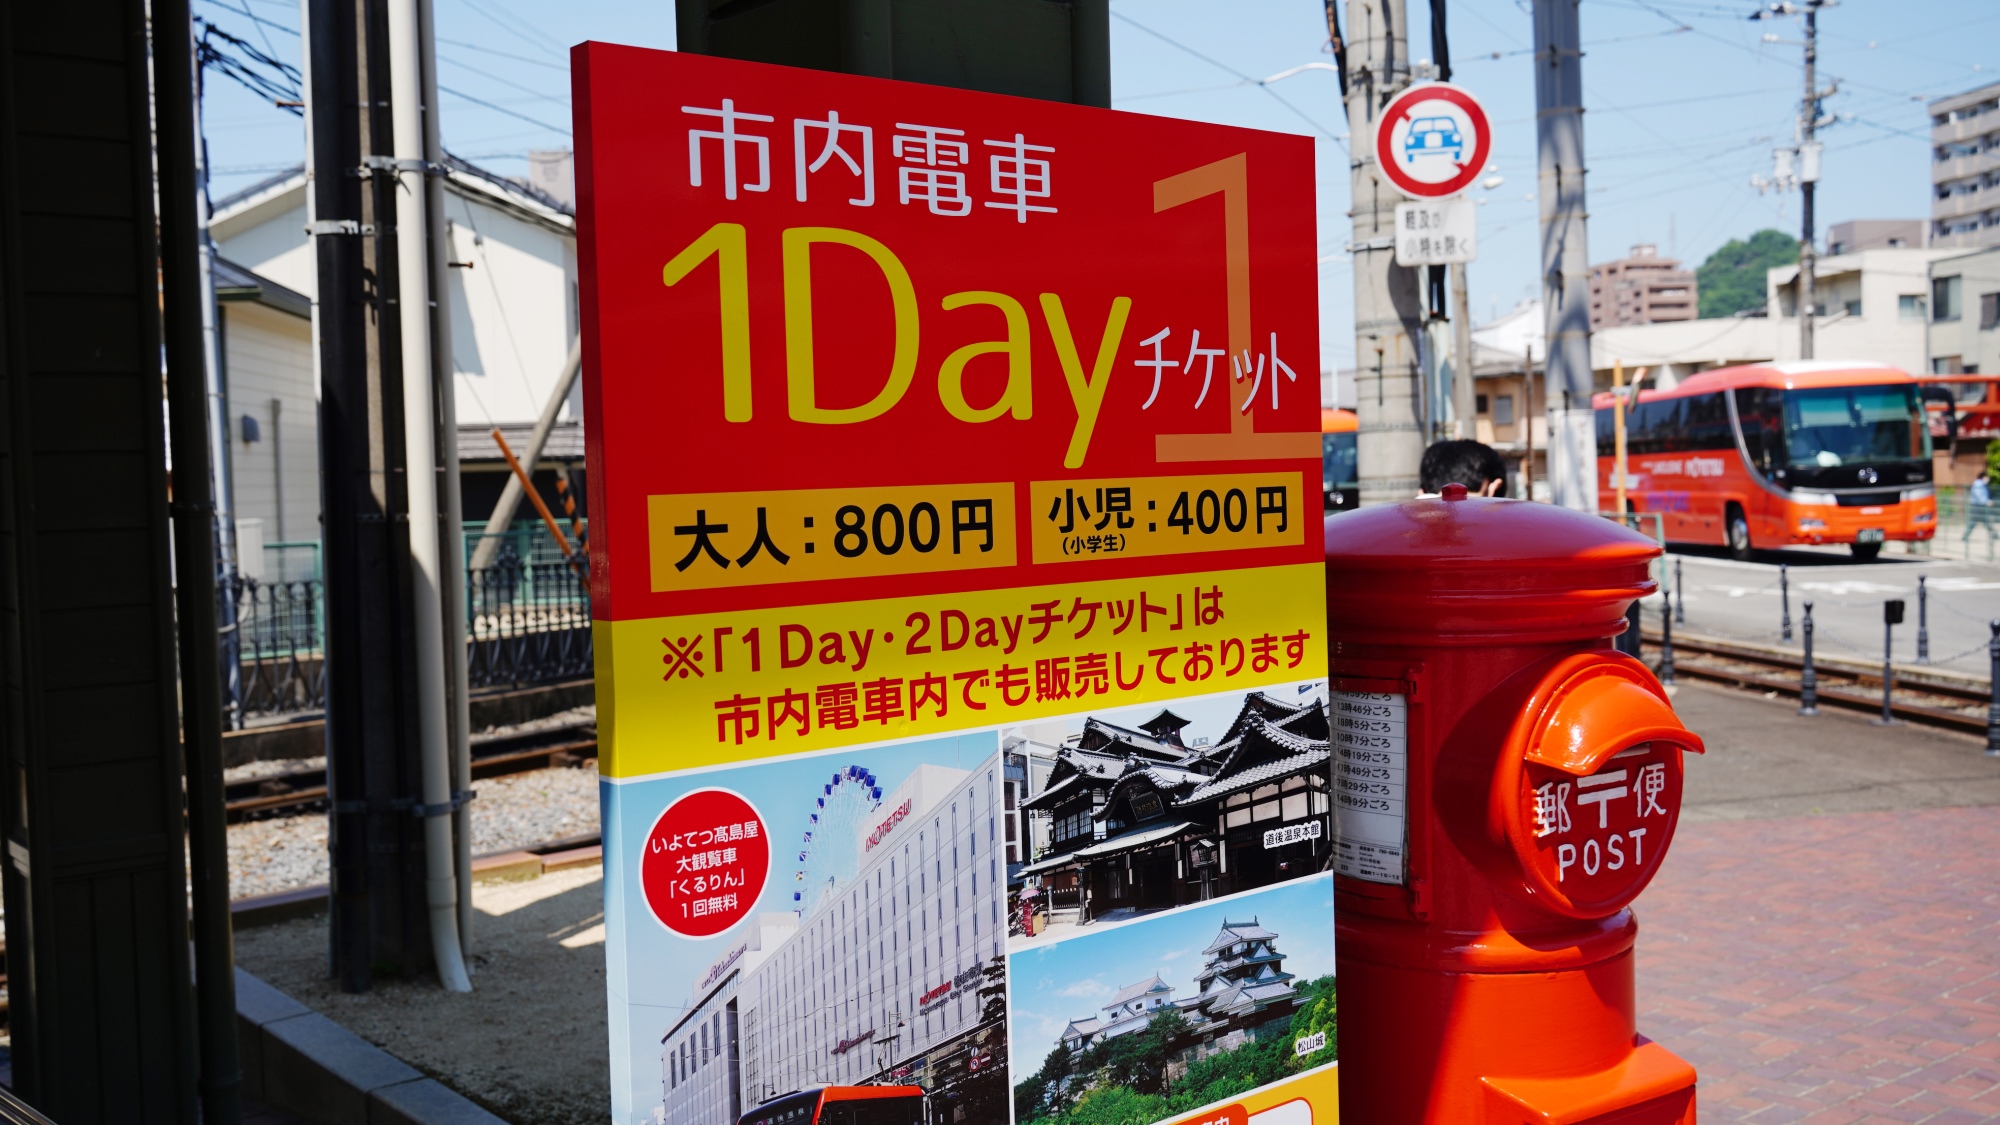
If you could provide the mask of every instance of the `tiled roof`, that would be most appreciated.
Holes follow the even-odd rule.
[[[1156,827],[1126,832],[1090,846],[1078,849],[1073,853],[1076,859],[1090,859],[1117,854],[1172,838],[1192,829],[1198,829],[1202,826],[1190,821],[1180,821]]]
[[[1172,992],[1171,987],[1165,984],[1157,973],[1148,980],[1125,986],[1104,1007],[1108,1009],[1117,1007],[1131,1000],[1156,992]]]
[[[1225,920],[1217,936],[1204,951],[1204,955],[1211,955],[1239,942],[1275,940],[1279,935],[1262,927],[1254,918],[1251,923],[1231,923]]]
[[[491,435],[497,427],[518,458],[524,456],[534,423],[503,423],[498,425],[462,423],[457,432],[457,451],[461,462],[497,462],[505,469],[504,457]],[[542,453],[543,461],[581,461],[584,456],[584,436],[580,420],[557,421],[552,427]]]
[[[1238,792],[1318,765],[1330,760],[1330,750],[1322,743],[1318,749],[1305,751],[1233,774],[1217,778],[1176,800],[1175,807],[1185,807]]]

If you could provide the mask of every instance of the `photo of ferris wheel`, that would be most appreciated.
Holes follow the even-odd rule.
[[[802,829],[791,898],[793,912],[802,917],[813,913],[818,904],[853,877],[861,862],[860,832],[881,804],[884,789],[873,772],[859,765],[849,764],[832,772],[830,780],[824,783]]]

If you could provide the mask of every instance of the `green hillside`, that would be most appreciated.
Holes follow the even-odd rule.
[[[1795,263],[1798,259],[1798,240],[1777,230],[1768,228],[1755,233],[1747,240],[1731,240],[1715,251],[1697,270],[1699,294],[1699,316],[1703,318],[1726,317],[1764,304],[1766,297],[1766,272],[1769,268]]]

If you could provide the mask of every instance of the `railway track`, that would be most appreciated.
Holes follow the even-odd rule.
[[[573,765],[597,757],[596,728],[592,722],[519,733],[473,739],[471,769],[473,779],[562,765]],[[230,824],[255,817],[296,813],[327,801],[327,781],[324,768],[293,771],[237,781],[225,785],[225,809]]]
[[[1801,694],[1802,657],[1782,650],[1677,633],[1674,642],[1675,676],[1686,677],[1795,698]],[[1897,667],[1891,697],[1891,714],[1906,721],[1967,733],[1985,735],[1991,699],[1986,682],[1936,669]],[[1818,703],[1880,715],[1882,707],[1882,679],[1880,666],[1872,668],[1844,658],[1815,658]],[[1659,637],[1650,633],[1643,638],[1649,664],[1658,665]]]

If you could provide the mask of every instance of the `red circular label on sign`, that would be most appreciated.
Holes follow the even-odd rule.
[[[684,795],[665,808],[648,835],[641,863],[642,888],[653,914],[668,929],[679,936],[701,938],[723,933],[748,916],[764,890],[770,867],[770,845],[766,825],[754,807],[741,795],[722,789],[702,789]]]
[[[1401,192],[1414,198],[1447,198],[1469,187],[1486,164],[1492,146],[1490,124],[1483,108],[1467,90],[1448,84],[1434,83],[1409,88],[1396,96],[1384,107],[1377,129],[1375,150],[1378,168]]]
[[[1591,774],[1579,776],[1531,762],[1524,765],[1521,777],[1525,861],[1532,884],[1566,912],[1582,917],[1605,916],[1625,907],[1644,888],[1666,852],[1676,824],[1681,801],[1683,776],[1680,747],[1664,742],[1641,743],[1613,755]]]

